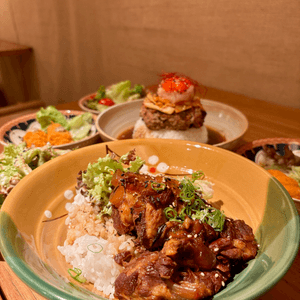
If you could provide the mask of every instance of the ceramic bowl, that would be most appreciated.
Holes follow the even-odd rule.
[[[260,247],[257,257],[222,290],[214,296],[214,300],[255,299],[273,287],[284,275],[292,264],[299,247],[299,218],[292,200],[282,185],[265,170],[249,160],[233,152],[212,146],[176,140],[129,140],[124,140],[98,144],[72,151],[45,164],[35,170],[22,180],[12,191],[6,199],[0,212],[0,249],[4,258],[14,272],[28,285],[46,298],[58,300],[95,299],[103,299],[87,284],[80,284],[72,280],[67,272],[68,266],[56,247],[62,245],[66,237],[65,215],[67,211],[64,206],[73,199],[67,200],[64,195],[66,190],[71,190],[75,193],[76,178],[79,171],[86,169],[89,162],[95,162],[98,158],[106,155],[106,146],[120,156],[135,148],[137,153],[151,167],[148,157],[155,155],[170,167],[168,173],[176,174],[189,172],[201,169],[214,184],[214,196],[210,201],[219,203],[227,216],[242,219],[252,227]],[[46,222],[45,210],[52,212],[52,222]]]
[[[281,156],[285,156],[285,148],[286,146],[292,151],[295,156],[297,156],[300,162],[300,138],[268,138],[264,139],[256,140],[246,144],[237,149],[235,152],[249,159],[259,165],[264,167],[265,157],[264,159],[263,148],[265,146],[270,147],[275,149],[277,153]],[[300,199],[292,198],[296,201],[300,204]]]
[[[31,114],[25,115],[12,120],[8,122],[0,128],[0,140],[3,144],[7,144],[11,143],[16,144],[23,142],[22,138],[25,134],[27,130],[33,130],[39,128],[39,124],[36,120],[36,112]],[[101,140],[99,134],[95,125],[96,118],[93,114],[94,123],[91,132],[89,136],[81,140],[75,142],[69,143],[63,145],[53,146],[54,149],[74,149],[84,147],[96,143]],[[69,118],[82,114],[83,112],[79,111],[69,110],[60,110],[64,115]]]
[[[244,114],[232,107],[222,103],[212,100],[202,99],[201,102],[207,113],[204,124],[213,129],[225,137],[225,141],[214,145],[216,146],[230,150],[236,148],[248,128],[248,121]],[[139,100],[130,102],[111,107],[106,110],[99,115],[96,122],[96,126],[103,141],[109,141],[116,140],[119,135],[125,130],[133,127],[138,119],[140,110],[143,100]]]

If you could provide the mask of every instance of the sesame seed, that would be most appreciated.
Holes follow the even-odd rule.
[[[197,238],[197,234],[196,235],[195,233],[194,238]]]
[[[214,249],[215,252],[219,251],[219,248],[218,247]]]
[[[224,281],[222,281],[222,285],[224,288],[225,284]]]
[[[202,272],[201,271],[201,276],[205,276],[206,275]]]
[[[220,277],[219,276],[216,272],[215,277],[216,278]]]
[[[189,238],[191,238],[193,236],[190,234],[186,236]]]

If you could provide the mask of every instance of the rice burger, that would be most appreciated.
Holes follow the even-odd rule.
[[[208,139],[208,133],[207,128],[203,125],[206,113],[201,103],[201,97],[203,94],[203,88],[195,81],[183,75],[175,73],[167,73],[162,75],[162,79],[155,94],[149,91],[144,100],[140,112],[140,117],[134,127],[132,138],[154,138],[177,139],[207,143]]]

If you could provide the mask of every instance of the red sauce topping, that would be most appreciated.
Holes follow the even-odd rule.
[[[100,104],[108,106],[113,106],[115,104],[114,101],[109,98],[104,98],[102,99],[101,99],[97,102]]]
[[[154,173],[156,172],[156,168],[155,167],[151,167],[149,170],[149,172]]]

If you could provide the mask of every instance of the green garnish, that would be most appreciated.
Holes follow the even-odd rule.
[[[82,273],[81,269],[77,268],[72,269],[70,268],[69,267],[68,272],[69,274],[72,278],[81,283],[85,283],[86,281],[86,279],[81,275]]]
[[[94,253],[99,253],[103,251],[103,246],[101,244],[97,243],[92,243],[94,244],[89,244],[87,247],[88,250]],[[92,247],[97,249],[93,249],[92,251],[91,247]]]
[[[200,180],[204,178],[205,176],[204,172],[200,170],[199,171],[193,172],[192,175],[192,181],[195,182],[196,180]]]
[[[201,179],[205,178],[204,177],[204,173],[201,171],[197,171],[192,174],[192,178],[190,179],[186,177],[180,182],[179,188],[181,189],[180,198],[186,205],[181,209],[179,213],[172,207],[167,207],[164,211],[166,218],[170,221],[175,221],[183,223],[187,216],[195,221],[197,219],[204,223],[206,223],[213,227],[217,231],[222,231],[224,224],[225,220],[225,216],[222,212],[215,208],[209,206],[200,198],[203,197],[201,183],[207,183]]]
[[[166,216],[169,221],[178,221],[177,218],[177,213],[175,209],[171,207],[166,207],[164,210],[164,212]]]
[[[204,223],[206,223],[212,227],[217,231],[222,231],[223,229],[224,224],[225,220],[225,216],[222,212],[217,209],[209,207],[206,208],[201,210],[199,210],[194,212],[191,217],[195,220],[196,219],[200,220]]]
[[[98,89],[96,94],[95,99],[99,100],[105,98],[106,96],[106,90],[104,85],[101,85]]]
[[[181,191],[180,196],[181,200],[189,204],[191,203],[191,202],[195,197],[195,193],[196,189],[191,180],[187,178],[185,178],[181,181],[180,185]]]
[[[151,188],[156,191],[160,191],[165,189],[166,185],[164,183],[152,182],[151,184]]]

